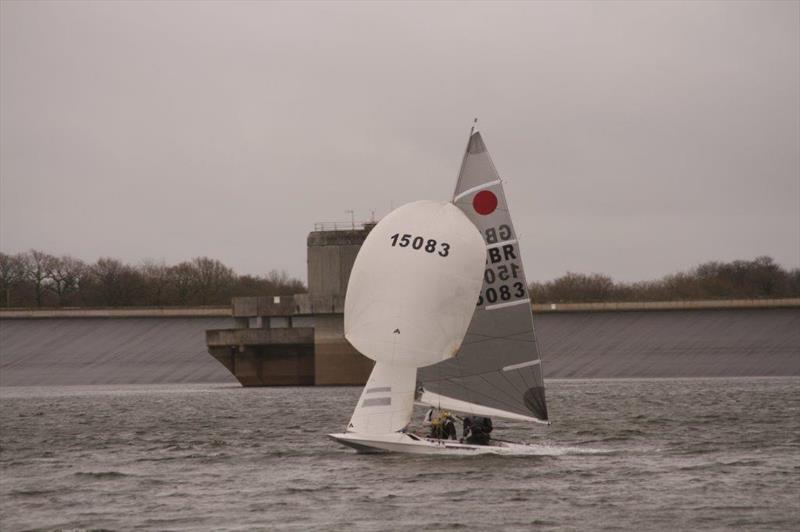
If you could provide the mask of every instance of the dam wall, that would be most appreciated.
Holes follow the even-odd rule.
[[[725,309],[715,310],[668,310],[550,313],[535,315],[535,326],[541,350],[545,378],[649,378],[674,377],[800,376],[800,308],[766,309]]]
[[[232,323],[231,317],[65,317],[46,318],[3,318],[0,314],[0,386],[29,385],[131,384],[237,382],[224,367],[208,355],[205,339],[205,329],[229,327]]]
[[[536,332],[540,342],[545,379],[689,377],[800,376],[800,304],[780,304],[715,308],[652,309],[608,310],[575,306],[534,312]],[[209,356],[205,332],[229,330],[234,324],[230,309],[172,312],[168,317],[159,311],[126,316],[123,310],[116,311],[112,317],[98,317],[83,310],[51,312],[0,311],[0,386],[37,385],[183,383],[237,382],[226,363]],[[337,347],[339,323],[334,315],[317,325],[313,334],[322,337],[325,352],[316,365],[302,352],[303,359],[281,361],[280,371],[320,372],[328,377],[305,383],[328,384],[348,379],[352,385],[366,381],[369,360],[354,364],[348,357],[356,356]],[[258,368],[239,368],[254,379],[264,377]],[[279,334],[273,329],[250,329],[251,334]],[[294,334],[312,337],[309,328],[299,327]]]

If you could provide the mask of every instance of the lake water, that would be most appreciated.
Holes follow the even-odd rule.
[[[494,421],[498,438],[536,442],[535,455],[512,457],[487,456],[451,457],[396,455],[360,455],[327,439],[324,434],[344,429],[361,388],[243,388],[232,384],[0,388],[0,529],[6,531],[32,529],[334,530],[465,529],[477,530],[584,529],[800,530],[800,378],[745,378],[739,379],[699,379],[547,381],[552,427]]]

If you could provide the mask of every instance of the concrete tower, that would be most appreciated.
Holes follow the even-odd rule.
[[[290,296],[250,297],[233,298],[232,307],[235,329],[208,330],[206,336],[209,353],[222,364],[245,386],[288,385],[357,385],[365,383],[374,363],[360,354],[345,340],[343,332],[343,310],[348,279],[356,256],[364,240],[374,224],[365,224],[345,230],[318,225],[307,238],[308,293]]]

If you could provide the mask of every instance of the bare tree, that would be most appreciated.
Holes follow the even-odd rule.
[[[229,291],[236,277],[232,269],[226,266],[218,260],[205,257],[197,257],[191,262],[194,268],[195,278],[195,292],[197,296],[199,304],[203,305],[211,303],[219,303],[222,291]]]
[[[608,300],[615,290],[615,285],[610,277],[599,274],[592,274],[588,275],[569,272],[567,274],[553,281],[546,283],[544,292],[548,301],[562,302],[567,301],[601,301]],[[538,292],[538,287],[534,287],[534,293]]]
[[[174,296],[172,300],[173,304],[187,305],[194,294],[196,274],[194,266],[192,263],[184,261],[168,269],[169,281],[169,285]]]
[[[800,297],[800,268],[796,268],[787,272],[787,297]]]
[[[79,288],[81,280],[86,270],[86,266],[84,262],[70,256],[64,256],[60,257],[55,257],[47,263],[47,274],[50,280],[46,287],[58,297],[58,306],[63,306],[67,297],[72,294],[77,292]]]
[[[90,268],[91,276],[96,288],[97,296],[96,301],[105,306],[128,306],[136,304],[141,299],[143,282],[140,273],[133,268],[116,259],[110,258],[101,258]]]
[[[578,301],[639,301],[785,297],[798,297],[800,293],[800,270],[785,270],[770,257],[762,256],[751,260],[739,260],[728,262],[711,261],[701,264],[689,271],[667,275],[658,280],[633,283],[613,283],[610,278],[600,275],[570,274],[546,283],[531,283],[531,290],[534,301],[541,302]]]
[[[170,278],[169,268],[164,261],[145,260],[139,267],[139,271],[143,278],[145,289],[146,304],[153,306],[161,306],[167,303],[169,295],[168,293]]]
[[[281,286],[287,283],[289,279],[288,273],[284,270],[279,271],[274,269],[267,274],[266,279],[271,283],[276,286]]]
[[[306,292],[306,288],[302,281],[290,277],[284,269],[279,271],[273,269],[267,275],[266,280],[272,293],[279,295],[287,295]]]
[[[11,304],[11,295],[12,289],[16,287],[24,278],[25,274],[23,262],[19,255],[10,255],[0,252],[0,288],[4,293],[3,302],[4,300],[4,306],[9,307]]]
[[[36,306],[41,307],[43,303],[43,298],[46,287],[51,280],[49,276],[49,272],[50,266],[55,259],[53,256],[38,250],[31,249],[28,253],[23,254],[21,257],[25,278],[33,285]]]

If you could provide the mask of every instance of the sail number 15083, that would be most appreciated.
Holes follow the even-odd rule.
[[[434,239],[426,239],[421,236],[416,236],[409,234],[405,234],[401,235],[398,233],[391,236],[392,246],[407,247],[417,250],[423,250],[429,253],[436,253],[440,256],[445,257],[449,255],[450,244],[443,242],[438,242]]]

